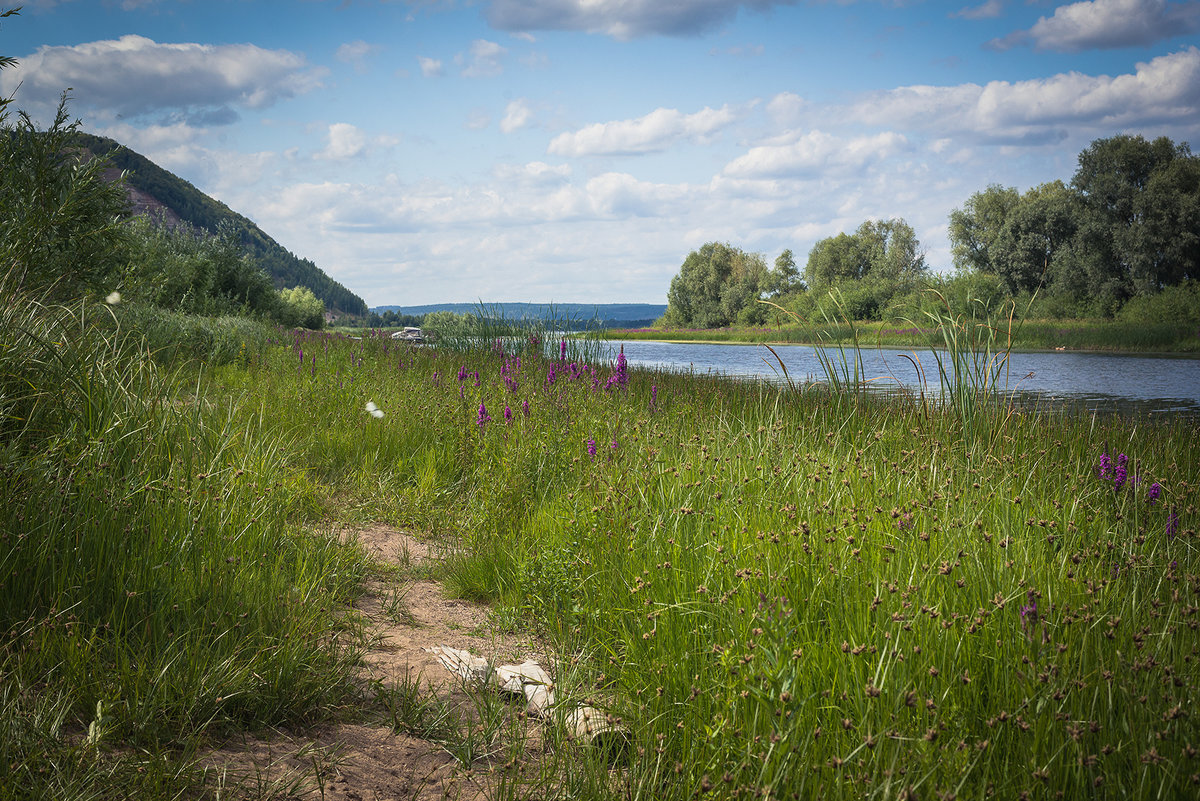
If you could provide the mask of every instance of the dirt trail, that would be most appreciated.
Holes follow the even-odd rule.
[[[222,796],[283,799],[320,798],[330,801],[431,801],[444,798],[468,800],[486,798],[493,764],[481,759],[467,768],[441,746],[406,734],[398,734],[387,724],[335,723],[302,732],[255,733],[223,744],[203,761],[216,773],[212,784]],[[365,617],[372,632],[360,676],[365,686],[377,678],[388,684],[420,677],[422,695],[430,684],[438,696],[461,707],[470,706],[457,679],[423,649],[436,645],[447,645],[506,662],[536,659],[549,668],[548,662],[532,640],[499,631],[491,624],[486,606],[446,597],[440,583],[422,578],[431,563],[445,556],[437,547],[392,527],[375,526],[342,533],[354,537],[379,562],[399,566],[401,576],[367,581],[365,594],[354,603],[354,609]],[[540,739],[535,732],[525,747],[535,746]]]

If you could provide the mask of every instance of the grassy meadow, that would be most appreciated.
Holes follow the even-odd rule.
[[[1183,798],[1199,792],[1200,562],[1196,532],[1200,435],[1193,419],[1096,417],[1012,410],[960,392],[948,406],[815,385],[793,388],[635,370],[589,358],[585,343],[511,337],[460,350],[399,345],[389,339],[196,323],[191,352],[163,353],[171,319],[141,319],[135,309],[49,308],[9,307],[0,354],[3,497],[0,516],[0,797],[189,797],[214,791],[191,757],[220,732],[370,714],[374,703],[349,679],[361,633],[342,610],[371,568],[357,549],[328,536],[333,523],[383,521],[461,545],[441,576],[452,593],[493,604],[496,620],[534,626],[554,648],[560,698],[602,706],[630,735],[630,748],[614,769],[603,756],[550,739],[539,774],[498,762],[504,796],[596,798]]]

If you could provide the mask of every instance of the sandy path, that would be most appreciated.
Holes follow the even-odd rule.
[[[496,765],[485,756],[466,766],[439,745],[399,732],[384,724],[336,723],[303,732],[273,732],[242,736],[217,748],[203,761],[214,771],[212,785],[222,798],[322,798],[331,801],[371,801],[487,798]],[[400,576],[371,580],[353,608],[365,617],[372,632],[361,675],[365,687],[375,679],[389,684],[419,678],[423,693],[436,694],[469,716],[472,704],[455,677],[423,649],[436,645],[449,645],[506,662],[536,659],[549,666],[532,639],[498,631],[490,622],[487,606],[446,597],[440,583],[419,577],[443,554],[426,542],[393,528],[378,525],[349,532],[377,561],[399,567]],[[539,723],[530,723],[526,752],[540,748]]]

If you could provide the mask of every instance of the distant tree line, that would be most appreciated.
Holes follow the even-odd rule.
[[[382,312],[371,311],[361,318],[363,325],[368,327],[383,328],[414,326],[421,326],[424,315],[398,314],[394,309],[388,309]]]
[[[935,289],[961,312],[986,313],[1015,300],[1037,317],[1120,317],[1137,321],[1160,319],[1200,322],[1200,158],[1165,136],[1151,141],[1139,136],[1122,135],[1095,141],[1078,156],[1078,169],[1069,185],[1056,180],[1025,191],[993,185],[973,195],[950,215],[949,230],[956,273],[947,276],[931,275],[915,231],[902,219],[864,221],[856,231],[819,240],[810,251],[802,278],[790,250],[783,251],[769,270],[763,257],[724,243],[710,242],[688,255],[668,290],[668,308],[658,325],[705,328],[781,322],[779,306],[805,318],[835,297],[839,314],[865,320],[912,318],[930,299],[926,289]]]

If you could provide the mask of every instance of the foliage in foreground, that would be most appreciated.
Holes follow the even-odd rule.
[[[1067,797],[1179,797],[1200,783],[1200,732],[1196,720],[1200,569],[1195,527],[1200,432],[1187,420],[1092,419],[984,405],[970,411],[810,387],[787,393],[768,386],[583,365],[523,340],[507,340],[475,355],[432,351],[369,338],[351,344],[326,336],[300,337],[247,373],[227,367],[221,382],[272,396],[272,414],[313,430],[300,461],[368,515],[461,537],[468,547],[449,577],[459,593],[524,612],[561,651],[560,688],[569,699],[603,704],[630,729],[633,742],[623,793],[660,798],[831,797],[1014,797],[1060,791]],[[618,791],[572,762],[566,788],[592,798]]]
[[[270,725],[319,717],[352,697],[353,631],[340,622],[338,608],[354,594],[365,567],[357,552],[297,527],[314,506],[311,486],[281,458],[292,444],[267,428],[211,403],[205,374],[161,364],[148,353],[145,340],[118,327],[109,309],[82,304],[54,307],[17,294],[0,311],[0,629],[0,798],[171,797],[199,782],[189,756],[205,736],[232,727]],[[235,401],[244,414],[262,400],[250,397]],[[256,352],[242,350],[243,364]]]

